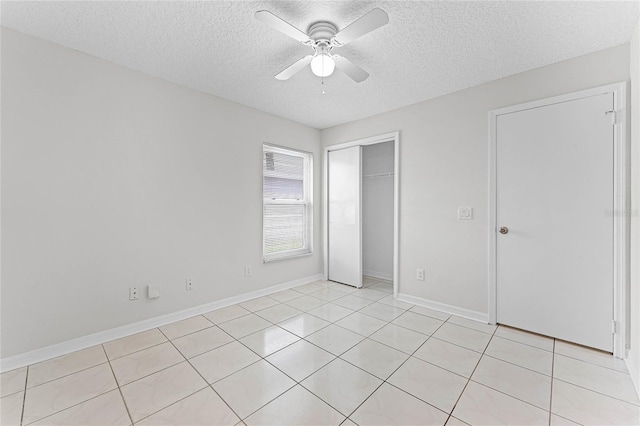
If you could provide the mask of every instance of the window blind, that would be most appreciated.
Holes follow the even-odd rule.
[[[304,158],[274,152],[266,151],[264,156],[263,171],[264,169],[263,182],[263,190],[265,198],[278,199],[296,199],[301,200],[304,196]]]
[[[311,177],[310,171],[312,166],[311,154],[265,145],[263,152],[263,252],[264,260],[268,261],[310,253],[311,227],[311,199],[310,195]]]

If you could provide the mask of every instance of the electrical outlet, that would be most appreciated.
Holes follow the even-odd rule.
[[[188,291],[193,289],[193,283],[191,278],[188,278],[186,281],[186,290],[188,290]]]
[[[248,265],[246,266],[245,267],[245,276],[248,277],[252,276],[252,267]]]
[[[139,292],[138,287],[131,287],[129,290],[129,300],[131,301],[138,300],[139,296]]]
[[[425,279],[425,270],[420,268],[419,267],[416,271],[416,279],[422,281],[426,280]]]

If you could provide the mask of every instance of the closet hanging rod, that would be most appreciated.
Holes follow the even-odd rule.
[[[390,177],[394,176],[394,173],[392,172],[388,173],[381,173],[373,174],[363,175],[363,179],[381,178],[386,177]]]

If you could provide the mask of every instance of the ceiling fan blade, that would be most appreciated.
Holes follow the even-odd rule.
[[[306,66],[310,63],[313,58],[313,55],[309,55],[302,58],[275,76],[276,79],[281,80],[287,80],[295,74],[300,71]]]
[[[310,40],[309,36],[285,21],[268,11],[264,10],[260,10],[255,13],[255,18],[260,21],[285,34],[303,43],[309,42]]]
[[[332,40],[338,45],[344,45],[378,28],[388,23],[390,21],[387,13],[381,9],[375,8],[337,33]]]
[[[356,82],[362,82],[368,78],[369,74],[361,68],[342,56],[336,55],[332,55],[335,62],[335,66]]]

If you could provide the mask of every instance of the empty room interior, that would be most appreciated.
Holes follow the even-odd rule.
[[[1,148],[0,425],[640,425],[640,1],[221,1],[0,1],[0,92]]]

